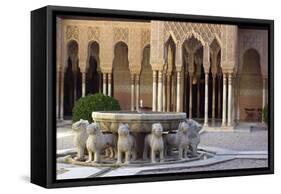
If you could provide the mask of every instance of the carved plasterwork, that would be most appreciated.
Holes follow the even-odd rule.
[[[72,39],[78,40],[79,38],[79,30],[78,26],[67,25],[66,28],[66,38],[67,40]]]
[[[91,41],[95,41],[99,42],[100,40],[100,29],[97,27],[93,27],[89,26],[87,30],[88,36],[88,40]]]
[[[164,22],[165,40],[167,40],[172,32],[177,41],[181,42],[182,43],[188,38],[190,37],[185,36],[188,34],[195,36],[195,38],[199,40],[203,43],[206,44],[210,44],[215,37],[218,37],[220,40],[221,34],[221,25],[215,24],[206,24],[198,23],[178,22],[172,22],[168,21],[170,22]]]
[[[128,28],[116,27],[117,28],[113,28],[113,34],[114,38],[113,39],[114,43],[116,43],[120,41],[122,41],[126,43],[127,44],[128,44],[129,36],[129,30]]]

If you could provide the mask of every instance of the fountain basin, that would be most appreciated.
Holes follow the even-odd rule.
[[[152,123],[161,123],[164,131],[168,131],[177,130],[179,123],[186,119],[186,113],[182,112],[148,112],[126,111],[99,111],[97,112],[92,112],[92,117],[94,121],[100,124],[102,131],[107,132],[117,133],[118,129],[120,123],[128,124],[131,132],[142,133],[151,133]]]

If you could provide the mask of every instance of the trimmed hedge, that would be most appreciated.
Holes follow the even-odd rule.
[[[266,105],[263,109],[262,113],[263,115],[262,114],[264,122],[267,124],[268,124],[268,105]]]
[[[91,115],[93,111],[116,111],[120,110],[120,106],[118,101],[112,97],[106,96],[100,93],[98,93],[93,95],[91,94],[80,98],[75,104],[72,111],[72,121],[75,122],[80,120],[81,119],[87,120],[92,123],[92,117]]]

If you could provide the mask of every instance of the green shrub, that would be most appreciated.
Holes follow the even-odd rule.
[[[268,105],[266,105],[263,109],[262,113],[263,115],[262,114],[263,118],[263,120],[267,125],[268,123]]]
[[[112,97],[106,96],[100,93],[92,95],[90,95],[84,96],[86,97],[81,97],[75,104],[72,111],[72,121],[75,122],[80,120],[81,119],[87,120],[92,123],[92,117],[91,115],[93,111],[107,111],[120,110],[120,106],[118,101]]]

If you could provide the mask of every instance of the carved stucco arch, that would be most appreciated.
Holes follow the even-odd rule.
[[[74,60],[77,59],[75,60],[79,60],[79,44],[78,40],[73,38],[74,39],[69,39],[66,41],[65,48],[65,59],[63,63],[63,68],[61,69],[65,72],[67,68],[68,58],[71,57],[69,51],[69,47],[70,43],[76,43],[77,45],[77,51],[76,58]],[[73,59],[73,58],[71,59],[72,61]],[[79,66],[79,63],[78,64]]]
[[[100,53],[100,45],[99,41],[95,40],[97,39],[93,39],[88,42],[87,51],[87,60],[85,68],[85,71],[86,73],[89,67],[89,62],[91,54],[90,53],[91,45],[96,43],[98,47],[98,55],[96,59],[98,67],[97,65],[97,68],[99,72],[100,70],[100,55],[99,57]]]
[[[251,50],[255,50],[253,51],[257,52],[259,59],[260,72],[262,76],[264,76],[263,73],[262,67],[263,69],[261,62],[262,64],[262,58],[261,51],[257,49],[259,48],[254,46],[250,46],[248,47],[247,47],[240,52],[240,54],[241,54],[239,58],[240,62],[239,61],[240,65],[239,65],[237,70],[239,75],[241,75],[241,72],[243,68],[244,64],[244,57],[247,52]]]

